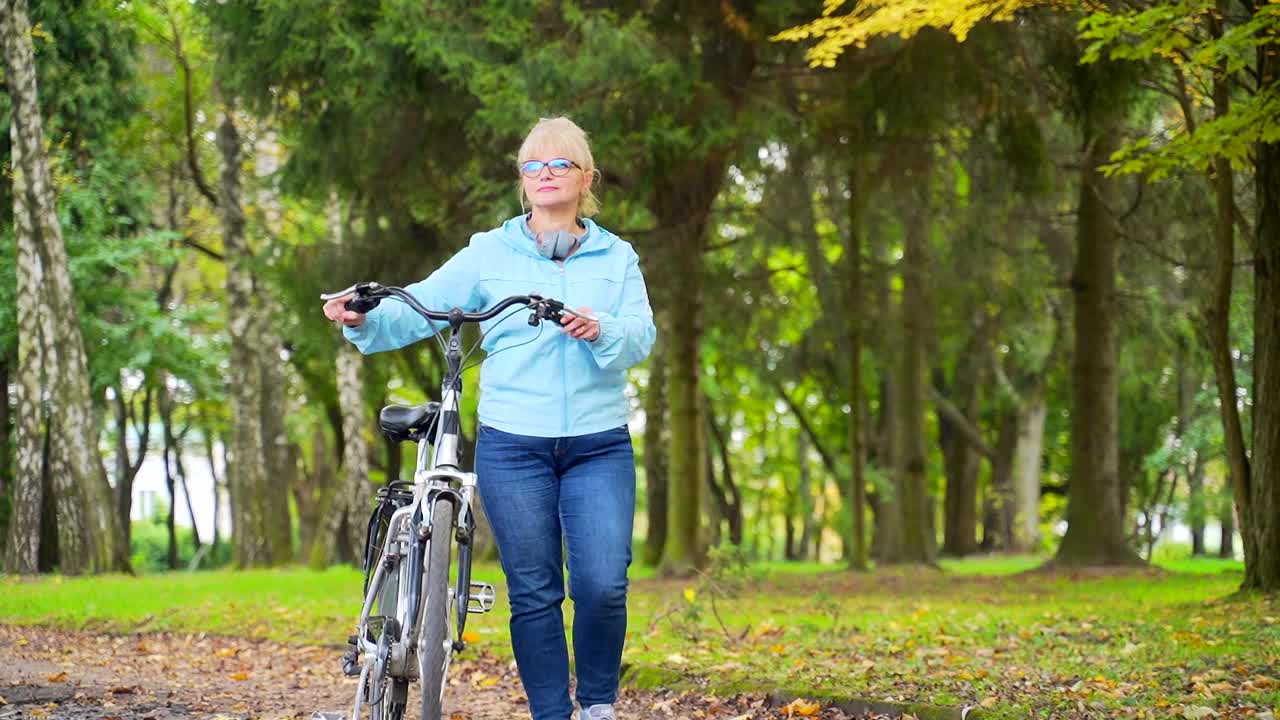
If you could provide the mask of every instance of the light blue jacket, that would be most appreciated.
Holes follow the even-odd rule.
[[[588,305],[600,322],[600,336],[593,342],[571,338],[551,323],[528,326],[528,311],[513,308],[480,325],[485,333],[482,347],[488,355],[481,370],[479,420],[484,424],[509,433],[543,437],[577,436],[611,429],[627,423],[626,370],[648,356],[657,332],[637,256],[629,244],[589,220],[578,250],[561,264],[538,254],[523,216],[516,216],[495,229],[474,235],[469,244],[424,280],[406,287],[427,309],[442,311],[457,307],[469,312],[482,311],[508,296],[536,293],[563,301],[570,309]],[[362,326],[344,329],[345,336],[364,354],[396,349],[431,336],[445,323],[429,323],[399,301],[389,298],[368,314]]]

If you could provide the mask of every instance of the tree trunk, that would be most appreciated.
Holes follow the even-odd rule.
[[[1014,483],[1020,425],[1019,421],[1020,415],[1016,408],[1009,408],[1001,413],[998,421],[999,432],[995,450],[989,494],[989,510],[984,528],[983,549],[989,551],[1011,551],[1017,544],[1016,534],[1017,512]]]
[[[800,533],[794,552],[794,559],[807,559],[813,532],[813,524],[814,504],[811,486],[811,476],[808,460],[809,449],[804,432],[797,432],[796,437],[796,462],[798,473],[797,513],[796,517],[799,523]]]
[[[706,491],[702,496],[704,505],[703,512],[707,520],[704,527],[704,535],[703,544],[709,548],[715,548],[719,546],[722,540],[722,525],[725,518],[724,509],[727,504],[727,499],[719,486],[716,477],[714,454],[709,439],[704,446],[704,475],[708,481]],[[705,414],[710,417],[714,412],[708,401],[704,398],[707,410]]]
[[[1195,414],[1195,398],[1199,385],[1198,373],[1194,371],[1190,354],[1190,343],[1185,336],[1179,336],[1175,357],[1175,369],[1178,386],[1178,415],[1175,427],[1175,434],[1184,450],[1190,441],[1186,434]],[[1202,457],[1198,449],[1194,457],[1189,459],[1178,469],[1186,475],[1188,492],[1187,522],[1190,528],[1193,556],[1204,556],[1205,508],[1203,488],[1204,472]]]
[[[1117,180],[1105,178],[1097,168],[1108,161],[1118,142],[1118,130],[1109,126],[1096,133],[1087,133],[1077,221],[1077,256],[1071,282],[1074,301],[1074,347],[1072,371],[1071,475],[1067,514],[1068,527],[1053,563],[1064,566],[1140,565],[1141,559],[1127,543],[1124,524],[1124,486],[1119,473],[1118,425],[1117,312],[1115,285],[1119,239],[1117,222],[1110,209],[1116,205]]]
[[[1220,537],[1218,555],[1219,559],[1234,559],[1235,511],[1233,504],[1229,502],[1225,504],[1219,519],[1220,523]]]
[[[317,539],[326,521],[326,512],[332,509],[334,496],[338,489],[333,450],[329,444],[326,425],[322,424],[314,427],[312,435],[310,467],[295,474],[294,494],[299,523],[299,557],[311,559]]]
[[[1019,411],[1015,457],[1015,474],[1014,487],[1015,499],[1014,542],[1010,550],[1027,551],[1035,549],[1040,541],[1039,517],[1041,472],[1044,434],[1047,412],[1043,391],[1043,381],[1038,379],[1024,395],[1023,404]]]
[[[728,436],[717,421],[713,412],[708,412],[709,430],[715,442],[720,465],[720,479],[718,485],[720,496],[721,514],[728,525],[729,542],[740,549],[743,541],[743,510],[741,493],[734,478],[729,449],[727,446]]]
[[[668,493],[667,458],[667,447],[666,360],[666,339],[660,339],[654,346],[648,363],[648,381],[645,388],[645,425],[643,439],[643,462],[645,482],[647,524],[645,548],[643,562],[649,566],[656,566],[660,561],[667,533]]]
[[[844,249],[848,282],[845,294],[845,325],[849,348],[845,398],[850,406],[847,424],[847,440],[851,471],[845,495],[851,518],[849,551],[847,558],[849,570],[865,571],[870,567],[866,530],[866,452],[863,423],[862,351],[863,345],[864,288],[862,261],[863,209],[865,205],[859,171],[856,166],[848,173],[849,198],[847,206],[848,226]]]
[[[878,279],[878,317],[884,318],[884,324],[888,331],[878,334],[881,341],[874,354],[880,359],[879,413],[878,418],[877,466],[885,476],[893,478],[901,453],[898,431],[900,407],[898,370],[903,348],[902,340],[896,329],[901,326],[901,310],[895,307],[890,298],[890,271],[886,269]],[[873,536],[871,555],[879,562],[886,563],[902,542],[901,498],[899,489],[892,483],[885,483],[870,502],[873,518]],[[877,249],[877,257],[889,268],[891,250],[882,238]]]
[[[260,364],[263,348],[257,326],[261,321],[262,304],[256,300],[252,268],[253,258],[246,239],[240,175],[241,139],[233,118],[234,108],[229,105],[224,110],[217,136],[222,162],[220,205],[227,259],[226,276],[230,372],[229,394],[232,412],[231,457],[232,500],[235,504],[235,562],[240,567],[269,566],[285,562],[289,556],[289,548],[278,544],[279,533],[272,525],[288,521],[287,513],[282,517],[272,515],[270,495],[281,494],[280,489],[271,487],[263,418],[263,371]]]
[[[973,554],[978,550],[977,537],[978,507],[977,503],[980,457],[969,442],[960,436],[958,427],[941,411],[938,415],[940,444],[943,453],[946,484],[944,499],[944,542],[942,552],[948,556],[961,557]],[[981,336],[985,333],[982,329],[976,329],[974,335],[961,351],[948,395],[962,414],[964,421],[973,424],[979,413],[981,375],[979,364],[984,355]]]
[[[117,429],[116,448],[117,461],[116,484],[113,490],[117,517],[120,524],[122,541],[127,545],[131,545],[131,512],[133,483],[144,461],[149,448],[151,404],[152,388],[148,378],[144,377],[142,420],[139,426],[137,456],[131,459],[128,447],[128,437],[133,421],[132,401],[125,398],[123,379],[114,387],[115,401],[115,412]]]
[[[38,428],[49,434],[51,471],[58,502],[60,570],[67,573],[128,569],[128,549],[120,547],[120,534],[107,478],[97,446],[84,346],[62,233],[56,213],[56,199],[46,158],[26,0],[0,0],[0,35],[11,102],[11,166],[19,271],[19,307],[36,302],[40,334],[30,335],[33,324],[26,324],[25,333],[34,343],[19,352],[20,375],[25,361],[42,364],[46,374],[43,386],[36,376],[20,379],[20,404],[37,412],[20,432],[20,471],[27,474],[39,467],[31,463],[38,440],[29,433]],[[27,556],[14,566],[26,572],[31,552],[30,541],[38,532],[17,544],[18,557]],[[31,404],[40,402],[39,395],[23,398],[30,390],[38,393],[41,387],[51,388],[48,407],[40,411]],[[18,479],[21,500],[28,501],[35,496],[28,488],[35,474]],[[28,522],[29,507],[20,512]]]
[[[705,423],[698,380],[701,373],[701,341],[703,326],[703,253],[711,206],[722,183],[727,162],[726,156],[714,153],[673,170],[655,193],[655,212],[661,225],[669,230],[662,258],[671,276],[664,317],[668,323],[667,389],[670,446],[667,538],[658,572],[664,576],[686,577],[705,564],[705,549],[701,545],[702,492],[706,485],[704,474]]]
[[[927,465],[926,405],[928,374],[926,343],[930,320],[926,286],[928,254],[930,175],[926,168],[928,160],[922,158],[909,177],[912,201],[906,209],[904,240],[902,308],[902,358],[899,364],[898,421],[898,448],[900,452],[895,468],[896,483],[900,498],[902,530],[901,543],[897,548],[887,548],[886,563],[934,563],[936,545],[929,516]]]
[[[1253,435],[1251,473],[1247,478],[1251,494],[1248,505],[1240,508],[1241,527],[1244,540],[1246,572],[1242,588],[1280,594],[1280,142],[1260,142],[1255,152],[1257,167],[1257,213],[1254,270],[1255,275]],[[1280,92],[1280,46],[1272,43],[1259,47],[1259,91]]]
[[[12,486],[11,450],[10,437],[11,415],[9,411],[9,387],[11,362],[8,355],[0,355],[0,498],[11,498]],[[0,567],[3,567],[4,542],[7,541],[11,506],[7,506],[0,515]]]
[[[346,443],[343,454],[343,462],[337,487],[328,511],[324,515],[324,525],[313,546],[311,561],[312,567],[321,567],[333,561],[343,544],[352,549],[358,558],[364,547],[367,518],[372,505],[372,488],[368,481],[370,449],[369,436],[363,398],[365,358],[352,346],[343,340],[336,357],[337,385],[343,420],[343,435]],[[340,533],[344,525],[348,532],[347,538],[341,538]]]
[[[44,501],[44,454],[43,450],[45,407],[41,399],[41,388],[43,384],[42,340],[38,318],[42,311],[39,305],[39,280],[42,274],[41,264],[33,243],[19,241],[17,245],[16,264],[17,286],[16,299],[18,328],[17,377],[15,392],[17,415],[15,431],[16,446],[11,514],[6,544],[4,565],[6,572],[18,574],[36,574],[39,568],[42,509]],[[0,30],[9,33],[8,22],[4,22]]]

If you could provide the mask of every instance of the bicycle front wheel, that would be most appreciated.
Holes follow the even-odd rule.
[[[440,720],[442,713],[442,699],[446,669],[452,653],[452,639],[449,632],[449,617],[452,602],[448,587],[454,524],[453,499],[446,496],[437,499],[432,508],[431,519],[431,536],[427,556],[427,565],[423,580],[422,595],[424,599],[420,621],[421,632],[418,653],[422,699],[422,720]]]

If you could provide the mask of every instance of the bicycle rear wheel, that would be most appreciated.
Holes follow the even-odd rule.
[[[437,499],[432,508],[431,521],[431,537],[427,555],[427,567],[424,575],[422,593],[424,599],[419,624],[421,629],[418,653],[421,687],[422,720],[440,720],[442,712],[442,698],[446,669],[452,653],[452,639],[449,632],[449,616],[452,602],[448,587],[451,551],[454,532],[454,513],[453,498],[443,495]]]

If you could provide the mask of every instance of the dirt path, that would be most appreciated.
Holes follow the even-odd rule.
[[[161,720],[169,718],[309,718],[315,710],[349,711],[357,681],[340,675],[338,650],[216,636],[157,634],[117,636],[0,625],[0,720]],[[485,653],[454,662],[446,705],[454,720],[527,720],[527,705],[514,668]],[[699,695],[624,690],[617,707],[620,720],[647,720],[651,718],[747,720],[787,717],[785,712],[768,708],[764,698],[746,696],[723,700]],[[819,716],[828,720],[843,720],[848,717],[834,709]]]

